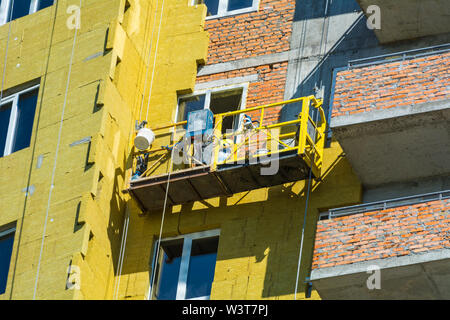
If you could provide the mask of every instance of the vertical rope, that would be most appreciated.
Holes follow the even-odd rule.
[[[151,77],[150,89],[148,99],[146,117],[146,121],[148,121],[149,108],[151,99],[151,95],[154,81],[155,69],[157,58],[159,42],[161,29],[162,23],[163,18],[164,6],[165,1],[163,0],[162,3],[160,18],[159,24],[158,33],[155,51],[155,56],[153,62],[152,79]]]
[[[139,115],[139,121],[143,120],[142,119],[142,113],[144,102],[145,92],[147,88],[147,84],[150,67],[150,63],[152,48],[153,46],[154,34],[156,23],[157,13],[159,4],[159,0],[157,0],[156,4],[154,17],[151,36],[150,41],[150,45],[147,58],[146,74],[145,79],[140,108]]]
[[[56,173],[57,162],[58,158],[61,140],[63,124],[64,117],[67,104],[67,100],[70,81],[71,74],[76,42],[78,32],[78,28],[76,27],[72,46],[72,50],[69,64],[69,68],[66,86],[63,106],[60,120],[58,136],[56,149],[52,172],[50,188],[47,204],[43,231],[40,250],[38,263],[33,296],[33,300],[35,300],[36,296],[39,279],[40,268],[42,257],[45,240],[45,235],[47,227],[50,206]],[[82,6],[82,0],[80,0],[79,4],[80,10]]]
[[[296,282],[294,294],[294,300],[297,300],[298,282],[300,274],[301,263],[302,261],[302,257],[304,238],[307,220],[307,213],[308,207],[311,188],[312,174],[312,168],[310,167],[309,169],[308,186],[307,190],[305,206],[303,223],[302,228],[301,239],[299,253],[298,264],[297,269]],[[311,163],[311,167],[314,163],[315,159],[315,152],[314,154]],[[317,122],[318,113],[316,111],[316,116],[314,120],[316,124]],[[324,139],[324,137],[321,138]],[[314,143],[316,142],[315,140]]]
[[[168,195],[170,183],[172,163],[173,163],[173,150],[172,148],[169,166],[169,170],[165,196],[164,203],[163,211],[162,215],[161,224],[158,241],[157,243],[156,258],[157,260],[160,252],[160,243],[161,243],[163,227],[164,223],[167,204]],[[150,280],[151,291],[150,292],[149,299],[152,299],[153,296],[154,284],[156,269],[156,263],[153,269],[152,274]]]
[[[119,253],[118,268],[118,275],[117,279],[114,284],[113,299],[117,300],[119,296],[120,284],[121,277],[125,253],[127,239],[127,235],[129,226],[129,210],[127,210],[127,214],[124,221],[123,232],[122,236],[120,249]],[[142,119],[142,113],[144,102],[145,92],[147,88],[148,77],[149,73],[150,65],[151,54],[153,45],[157,14],[159,5],[159,0],[156,1],[155,11],[153,21],[152,30],[150,38],[150,42],[147,57],[147,61],[146,72],[143,91],[140,105],[139,116],[139,121],[143,120]],[[149,13],[150,9],[151,3],[149,3]]]
[[[118,299],[120,284],[121,274],[122,272],[123,262],[125,254],[126,244],[127,240],[127,236],[129,224],[130,217],[128,205],[127,204],[126,213],[126,218],[125,216],[123,231],[121,245],[119,256],[119,263],[118,274],[117,287],[115,283],[113,297],[114,301]]]
[[[40,90],[40,101],[39,106],[37,109],[37,116],[35,136],[33,141],[30,145],[32,150],[30,158],[30,162],[27,177],[26,187],[28,188],[30,186],[32,169],[34,164],[34,158],[36,151],[36,145],[37,137],[39,130],[40,116],[41,116],[43,101],[43,94],[45,91],[47,81],[47,77],[51,52],[52,51],[53,37],[55,31],[56,17],[58,9],[58,1],[56,0],[54,4],[53,11],[53,19],[49,20],[49,39],[47,47],[48,51],[43,66],[43,81],[41,81]],[[11,286],[10,295],[9,299],[12,299],[13,295],[17,263],[21,246],[22,233],[29,194],[25,192],[25,197],[22,212],[22,216],[20,220],[20,227],[17,229],[18,231],[17,243],[14,263],[11,264],[14,265],[12,274],[11,279]]]
[[[297,300],[298,283],[300,272],[301,263],[302,257],[303,246],[305,230],[306,223],[307,217],[308,204],[309,200],[310,191],[312,175],[312,170],[310,167],[309,172],[308,186],[306,201],[304,213],[304,218],[302,228],[301,240],[300,245],[299,256],[297,269],[296,282],[294,294],[294,300]]]

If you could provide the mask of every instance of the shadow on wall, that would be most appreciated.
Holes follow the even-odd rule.
[[[304,27],[306,32],[293,33],[292,43],[300,43],[291,49],[298,49],[298,54],[294,61],[290,61],[290,68],[296,69],[286,81],[294,83],[295,89],[289,98],[291,99],[316,93],[316,88],[323,88],[324,110],[328,117],[328,124],[331,117],[331,109],[333,89],[334,71],[348,66],[349,61],[393,53],[445,43],[449,41],[449,35],[444,35],[411,40],[407,40],[390,44],[381,45],[375,35],[374,31],[367,28],[367,20],[358,4],[355,0],[336,1],[330,0],[297,0],[294,24],[300,24]],[[294,119],[299,112],[298,106],[288,105],[282,109],[279,121],[286,121]],[[342,20],[330,24],[331,20],[341,19],[340,15],[346,15],[347,20],[353,12],[353,22],[347,30],[338,30]],[[319,36],[323,33],[322,40],[319,44],[315,43],[310,44],[307,38],[311,38],[311,33]],[[338,38],[332,35],[336,32],[342,32],[342,36]],[[338,39],[332,43],[329,42],[334,38]],[[381,28],[383,21],[381,15]],[[308,19],[316,19],[314,22]],[[322,22],[318,23],[321,18]]]
[[[360,11],[361,9],[357,2],[353,0],[298,0],[296,2],[296,10],[294,16],[294,21],[310,20],[311,19],[323,18],[325,15],[332,16],[340,15],[356,11]]]

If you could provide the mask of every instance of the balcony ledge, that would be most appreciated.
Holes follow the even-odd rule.
[[[432,251],[427,253],[373,260],[345,265],[316,269],[312,271],[311,276],[313,287],[317,289],[322,299],[450,299],[450,249],[446,248]],[[366,283],[371,274],[368,270],[370,266],[380,267],[381,289],[368,290]]]
[[[335,138],[339,141],[351,164],[364,186],[369,187],[389,183],[409,181],[434,176],[444,175],[450,173],[450,133],[448,129],[450,121],[450,99],[407,106],[403,106],[382,110],[375,110],[352,115],[346,115],[334,117],[331,122],[331,129]]]

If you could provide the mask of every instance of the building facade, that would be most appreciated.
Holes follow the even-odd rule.
[[[0,49],[2,82],[0,116],[0,299],[262,299],[447,298],[449,176],[450,172],[449,127],[450,28],[447,1],[431,1],[295,0],[62,0],[56,1],[30,0],[26,4],[2,0],[0,10]],[[144,134],[145,129],[152,129],[151,147],[138,149],[136,135]],[[191,131],[193,115],[208,115],[213,119],[207,132],[208,119]],[[261,174],[267,167],[263,157],[278,165],[273,173]]]

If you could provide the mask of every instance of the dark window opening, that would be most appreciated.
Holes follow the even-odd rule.
[[[17,120],[16,131],[14,135],[13,146],[12,152],[18,151],[28,147],[30,144],[37,101],[38,93],[38,89],[34,90],[26,93],[19,96],[19,100]]]
[[[211,95],[210,110],[215,114],[219,114],[228,112],[232,111],[236,111],[240,109],[242,97],[242,89],[237,90],[233,90],[218,92],[213,92]],[[224,117],[222,124],[222,133],[230,132],[231,130],[235,129],[238,121],[237,116],[233,117]]]
[[[152,298],[159,300],[192,299],[208,299],[210,295],[214,276],[217,254],[219,237],[211,235],[203,237],[192,237],[186,234],[186,237],[181,239],[167,240],[162,240],[156,263],[155,278],[153,281],[154,288]]]
[[[8,104],[1,105],[0,108],[0,157],[4,156],[5,150],[6,142],[8,131],[11,113],[12,107],[12,103],[6,103]]]
[[[207,12],[207,16],[211,16],[216,15],[218,14],[219,2],[219,0],[204,0],[204,2],[208,9]]]
[[[156,292],[156,299],[161,300],[175,300],[178,286],[178,281],[180,269],[183,245],[183,240],[184,239],[161,242],[160,251],[160,256],[158,260],[157,270],[155,274],[157,275]]]
[[[10,1],[6,6],[6,10],[7,14],[6,21],[7,22],[26,16],[40,10],[51,6],[54,4],[54,0],[37,0],[35,3],[31,0],[13,0],[15,1],[10,0]]]
[[[202,239],[193,240],[192,243],[191,255],[189,263],[189,267],[186,290],[186,299],[189,299],[199,297],[209,296],[211,292],[212,283],[214,279],[215,266],[217,257],[218,241],[218,237]]]
[[[242,9],[252,7],[253,5],[253,0],[228,0],[228,6],[227,10],[230,11]]]
[[[4,97],[3,102],[0,106],[0,157],[2,157],[23,149],[29,147],[32,135],[39,90],[38,86],[28,89]]]
[[[41,0],[39,1],[38,10],[39,10],[52,6],[54,2],[54,0]]]
[[[13,5],[12,10],[11,20],[14,20],[30,14],[31,0],[15,0]],[[11,10],[10,12],[11,15]]]
[[[14,240],[14,233],[15,235],[14,229],[10,231],[0,231],[0,295],[5,293],[10,265],[11,258]]]

